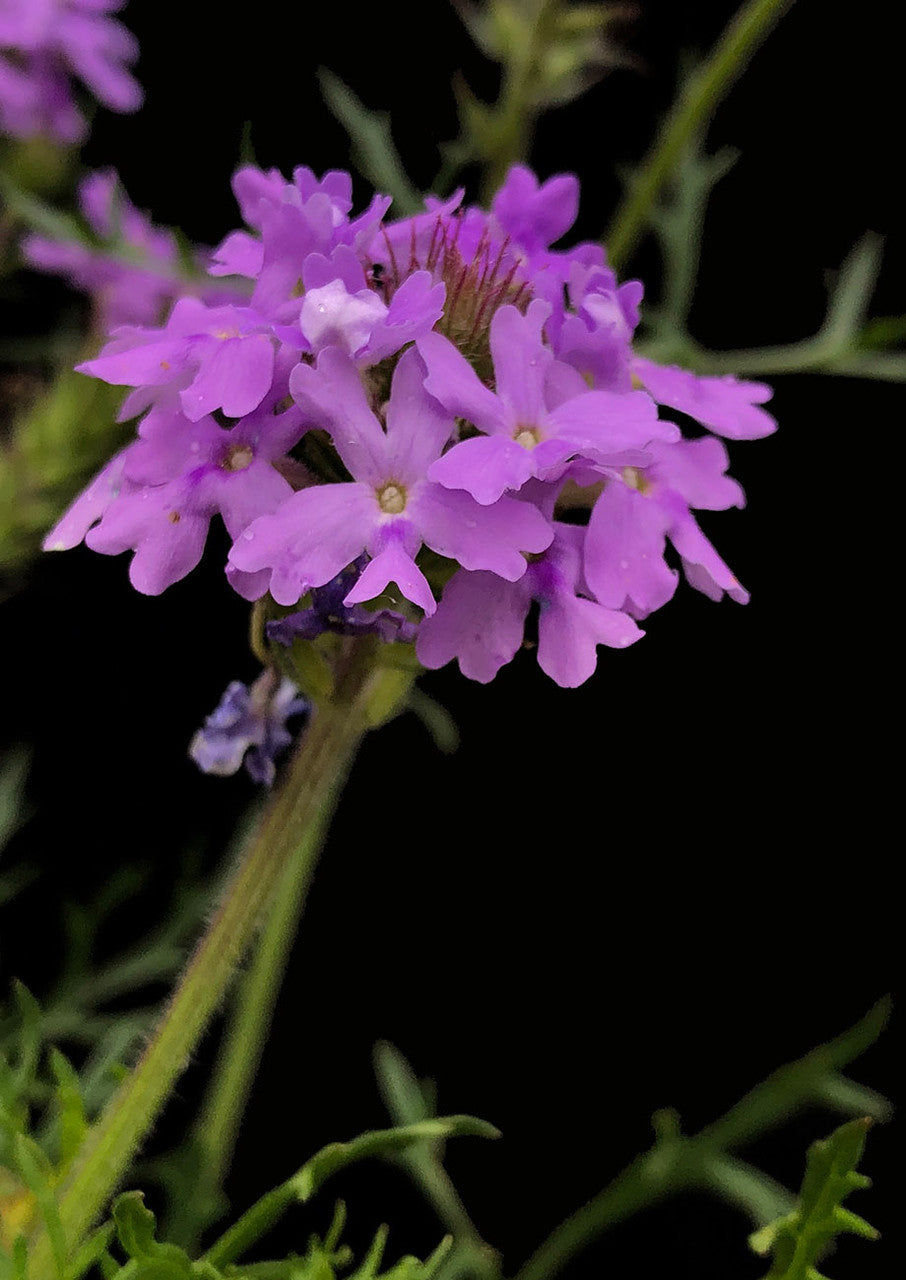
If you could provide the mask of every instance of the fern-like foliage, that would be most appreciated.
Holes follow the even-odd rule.
[[[750,1245],[755,1253],[773,1256],[773,1262],[764,1280],[828,1280],[815,1267],[838,1235],[850,1233],[873,1241],[879,1234],[867,1221],[843,1207],[842,1202],[851,1192],[869,1187],[870,1179],[857,1171],[870,1121],[866,1118],[852,1120],[836,1129],[827,1139],[817,1141],[809,1148],[806,1169],[797,1205],[790,1213],[765,1226],[750,1237]]]

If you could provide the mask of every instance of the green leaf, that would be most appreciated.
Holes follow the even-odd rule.
[[[58,1166],[61,1171],[67,1169],[84,1138],[88,1125],[80,1081],[76,1072],[62,1053],[53,1047],[50,1052],[50,1066],[56,1083],[55,1100],[57,1108],[59,1129],[58,1142]]]
[[[145,1205],[143,1193],[135,1191],[119,1196],[113,1206],[113,1217],[119,1242],[133,1263],[129,1268],[130,1280],[196,1280],[198,1269],[183,1249],[171,1244],[156,1241],[156,1217]]]
[[[24,789],[29,763],[29,753],[23,746],[11,751],[0,767],[0,853],[25,820],[27,815],[24,799]],[[0,881],[0,906],[6,900],[3,888],[5,881]]]
[[[429,734],[436,748],[444,754],[453,754],[459,747],[459,731],[455,721],[447,708],[417,688],[413,688],[409,698],[408,707],[420,720]]]
[[[144,1196],[141,1191],[126,1192],[118,1197],[113,1207],[113,1218],[119,1242],[130,1258],[142,1258],[152,1256],[158,1247],[155,1237],[156,1225],[155,1215],[144,1204]]]
[[[66,1241],[56,1202],[54,1186],[54,1172],[45,1154],[31,1138],[24,1134],[19,1134],[15,1147],[16,1168],[24,1184],[32,1194],[40,1218],[46,1230],[56,1273],[61,1280],[66,1280]]]
[[[794,1198],[789,1191],[767,1175],[746,1162],[726,1155],[719,1155],[705,1161],[703,1170],[702,1183],[730,1202],[739,1205],[757,1225],[761,1226],[790,1213],[795,1203]]]
[[[381,1041],[376,1044],[373,1053],[374,1067],[381,1095],[392,1119],[398,1125],[412,1125],[428,1119],[432,1113],[424,1089],[401,1051],[388,1041]]]
[[[107,1251],[116,1227],[112,1221],[104,1224],[91,1234],[78,1250],[73,1260],[68,1267],[68,1280],[76,1280],[89,1270],[96,1265],[102,1265],[102,1258],[110,1256]]]
[[[395,216],[408,216],[423,210],[423,197],[411,183],[393,142],[388,118],[385,114],[369,110],[342,80],[326,68],[321,68],[317,74],[322,94],[328,108],[348,133],[353,144],[355,161],[362,174],[376,189],[392,196]]]
[[[760,1255],[773,1254],[773,1263],[764,1280],[821,1280],[815,1266],[838,1235],[849,1233],[873,1240],[878,1238],[878,1232],[861,1217],[842,1207],[842,1202],[852,1191],[866,1188],[871,1183],[855,1169],[861,1157],[870,1120],[866,1118],[849,1121],[824,1140],[817,1141],[809,1148],[806,1169],[797,1205],[793,1211],[762,1228],[750,1237],[750,1247]]]

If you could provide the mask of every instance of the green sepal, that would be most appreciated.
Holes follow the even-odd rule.
[[[403,666],[393,666],[383,665],[378,670],[372,680],[365,705],[365,712],[369,727],[376,728],[388,722],[407,706],[409,700],[413,678],[411,670]]]

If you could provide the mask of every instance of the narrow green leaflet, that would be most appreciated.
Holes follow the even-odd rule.
[[[328,69],[320,69],[319,82],[324,100],[331,112],[346,130],[353,145],[355,162],[362,174],[377,190],[385,192],[393,197],[395,216],[408,216],[422,209],[422,197],[411,183],[393,142],[389,120],[386,114],[369,110],[343,81]]]
[[[809,1148],[806,1169],[797,1206],[793,1211],[762,1228],[750,1237],[750,1247],[760,1255],[773,1255],[773,1263],[764,1280],[827,1280],[816,1268],[816,1264],[839,1234],[854,1234],[870,1240],[878,1239],[878,1232],[866,1221],[842,1206],[842,1201],[852,1192],[870,1187],[870,1180],[855,1170],[861,1158],[870,1120],[863,1118],[850,1121],[837,1129],[827,1139],[817,1141]]]

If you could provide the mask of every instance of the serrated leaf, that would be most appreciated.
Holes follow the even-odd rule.
[[[113,1217],[119,1242],[132,1261],[130,1268],[130,1280],[195,1280],[196,1267],[183,1249],[175,1245],[158,1242],[156,1238],[156,1217],[145,1205],[143,1193],[136,1191],[119,1195],[113,1207]]]
[[[848,1233],[871,1239],[877,1239],[878,1232],[861,1217],[842,1207],[841,1202],[854,1190],[864,1187],[864,1176],[855,1171],[861,1157],[869,1124],[869,1119],[857,1119],[844,1124],[826,1139],[813,1143],[808,1152],[806,1169],[797,1205],[792,1212],[764,1227],[750,1237],[750,1247],[758,1254],[773,1254],[773,1263],[764,1280],[814,1280],[819,1274],[814,1268],[838,1234]]]
[[[142,1258],[152,1256],[157,1247],[155,1238],[156,1226],[156,1216],[144,1204],[143,1192],[135,1191],[125,1193],[119,1196],[113,1206],[112,1214],[119,1243],[130,1258]]]

